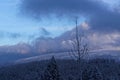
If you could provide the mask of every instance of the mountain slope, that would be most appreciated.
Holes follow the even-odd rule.
[[[38,56],[30,57],[22,59],[20,59],[14,62],[16,63],[14,64],[18,63],[16,64],[21,63],[25,63],[35,61],[47,60],[51,58],[53,56],[54,56],[58,59],[62,59],[60,60],[65,59],[67,60],[72,59],[76,59],[72,57],[71,56],[69,53],[70,52],[62,52],[60,53],[53,53],[43,54]],[[95,51],[88,52],[90,53],[83,58],[86,59],[90,59],[101,58],[114,59],[119,61],[120,59],[120,51],[118,50],[119,51],[115,50],[103,50],[105,51],[101,50],[97,51],[99,50]]]

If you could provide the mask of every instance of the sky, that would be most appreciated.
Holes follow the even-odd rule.
[[[55,37],[68,30],[74,27],[73,26],[66,24],[69,22],[66,20],[62,21],[57,19],[51,19],[53,20],[45,19],[44,21],[42,20],[35,20],[27,18],[22,16],[22,14],[20,14],[19,8],[20,4],[20,0],[1,0],[0,3],[0,38],[1,42],[0,40],[0,45],[11,45],[21,42],[29,42],[37,37],[43,36],[46,37]],[[66,26],[65,28],[61,26]],[[48,30],[50,31],[47,31]]]
[[[30,1],[35,1],[33,0],[1,0],[0,3],[0,45],[12,45],[21,42],[26,42],[28,43],[38,37],[55,37],[60,35],[65,32],[74,28],[74,16],[79,14],[80,12],[84,15],[82,16],[80,16],[79,23],[81,23],[85,21],[85,20],[89,20],[88,18],[92,16],[93,16],[90,21],[87,22],[91,25],[89,26],[93,26],[93,30],[97,31],[98,33],[101,29],[102,32],[104,30],[104,26],[102,24],[101,26],[103,19],[105,20],[108,16],[108,21],[110,17],[110,21],[115,18],[118,20],[112,23],[116,24],[120,23],[118,22],[119,14],[117,13],[113,13],[110,11],[105,11],[105,13],[103,12],[103,14],[98,14],[105,16],[106,13],[110,13],[110,15],[106,16],[105,19],[98,16],[96,16],[97,13],[99,13],[99,11],[97,11],[97,9],[101,9],[102,10],[100,11],[104,11],[102,7],[100,6],[99,6],[96,8],[95,9],[96,5],[93,5],[93,8],[90,9],[96,10],[96,11],[95,16],[91,15],[90,16],[87,14],[91,12],[95,12],[87,9],[85,11],[81,11],[86,8],[80,8],[82,10],[78,10],[80,9],[75,7],[72,8],[70,5],[72,4],[70,2],[67,7],[66,4],[62,4],[64,5],[63,7],[60,5],[55,5],[56,4],[60,4],[56,2],[58,0],[50,0],[54,2],[53,4],[54,6],[53,7],[51,2],[51,4],[47,3],[47,0],[44,0],[43,5],[40,3],[41,6],[37,5],[35,6],[36,3],[31,4]],[[116,5],[119,0],[103,0],[104,2],[108,4],[111,8],[116,7]],[[115,30],[120,30],[120,27],[115,25],[111,25],[109,32],[113,31],[111,29]],[[63,1],[65,0],[61,0],[60,3],[66,3],[69,0],[66,0],[66,2]],[[61,11],[60,12],[55,9],[56,8],[61,9]],[[109,23],[106,22],[105,24],[107,27]],[[75,9],[75,11],[71,12],[70,11],[72,10]],[[97,19],[94,17],[96,17],[100,20],[95,20]],[[89,2],[85,2],[82,0],[84,3],[88,3]],[[87,6],[91,6],[92,3],[89,3],[91,4]],[[43,6],[47,4],[49,6]],[[41,11],[39,12],[38,10],[40,9]],[[88,16],[88,17],[82,17],[84,16]],[[114,16],[116,17],[111,17],[109,16]],[[79,7],[81,6],[76,5]],[[100,29],[99,24],[101,27]],[[73,0],[71,0],[72,3]],[[95,22],[95,24],[92,23]],[[39,0],[34,0],[37,1]],[[78,1],[80,0],[75,0]],[[101,5],[100,3],[99,5]],[[82,7],[84,7],[83,5]],[[71,17],[68,17],[69,16]],[[99,23],[100,21],[100,24]],[[99,27],[96,27],[97,26]],[[106,29],[107,31],[107,28]]]

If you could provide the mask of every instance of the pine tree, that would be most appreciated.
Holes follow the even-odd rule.
[[[90,67],[85,68],[83,72],[82,73],[82,80],[103,80],[102,75],[98,68],[95,66],[88,66]]]
[[[54,57],[52,57],[44,73],[45,74],[43,74],[41,79],[44,80],[60,80],[60,74],[59,76],[58,66],[57,65]]]

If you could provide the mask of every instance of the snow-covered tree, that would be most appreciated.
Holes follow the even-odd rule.
[[[54,57],[52,57],[44,73],[45,74],[43,74],[41,79],[44,80],[60,80],[60,76],[57,64]]]
[[[82,80],[103,80],[102,74],[101,73],[99,69],[98,68],[98,67],[92,65],[92,66],[87,67],[83,70],[82,75]]]

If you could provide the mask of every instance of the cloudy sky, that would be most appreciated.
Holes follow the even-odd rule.
[[[59,35],[65,31],[66,31],[72,28],[72,27],[73,26],[69,25],[66,23],[68,22],[67,20],[65,21],[66,20],[61,21],[55,18],[51,19],[39,20],[34,19],[23,16],[23,14],[21,14],[19,6],[20,8],[21,4],[20,6],[21,1],[19,0],[1,0],[0,3],[0,45],[8,45],[15,44],[21,42],[28,42],[36,38],[37,37],[42,36],[46,36],[55,37]],[[62,26],[66,26],[65,28]],[[68,26],[72,26],[70,27]]]
[[[12,45],[21,42],[29,42],[40,36],[49,37],[54,37],[58,36],[64,32],[65,32],[72,29],[74,26],[74,17],[77,16],[79,17],[79,24],[86,22],[89,25],[90,29],[96,32],[102,33],[103,34],[104,33],[108,35],[110,34],[110,35],[119,37],[120,25],[120,18],[119,3],[118,5],[119,0],[102,0],[104,1],[98,0],[1,0],[0,3],[0,45]],[[117,37],[116,42],[119,42],[118,38]]]

